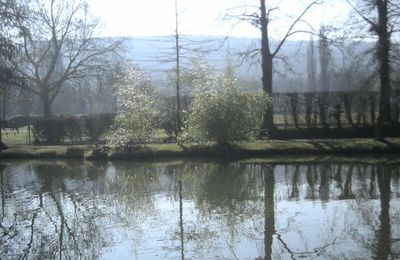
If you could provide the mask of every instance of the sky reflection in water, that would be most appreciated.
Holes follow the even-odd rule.
[[[15,161],[0,163],[0,189],[1,193],[0,258],[54,258],[151,259],[157,258],[170,259],[188,258],[193,259],[222,259],[319,258],[400,258],[400,164],[331,163],[289,164],[277,164],[206,163],[195,161],[148,163],[127,162],[99,163],[60,161]]]

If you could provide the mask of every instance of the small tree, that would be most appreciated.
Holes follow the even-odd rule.
[[[151,141],[157,122],[156,98],[150,86],[150,82],[146,74],[136,68],[133,64],[129,64],[124,70],[120,78],[115,86],[118,94],[118,109],[115,121],[115,130],[107,139],[108,144],[116,146],[129,146],[147,143]]]

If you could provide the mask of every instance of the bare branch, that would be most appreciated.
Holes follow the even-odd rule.
[[[291,25],[287,31],[284,37],[282,38],[274,52],[272,54],[273,57],[278,53],[285,42],[288,38],[294,34],[301,32],[305,32],[303,31],[293,31],[294,28],[297,24],[298,23],[302,21],[302,19],[307,12],[315,5],[323,3],[319,0],[317,0],[312,2],[303,10],[303,11]]]
[[[346,0],[346,1],[357,14],[364,20],[368,23],[370,24],[371,28],[375,28],[375,23],[363,14],[360,10],[355,7],[356,6],[352,4],[350,0]]]

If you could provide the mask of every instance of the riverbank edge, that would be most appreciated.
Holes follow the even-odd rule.
[[[103,146],[87,145],[45,146],[11,145],[7,149],[0,152],[0,159],[74,159],[97,160],[125,160],[148,159],[182,158],[205,157],[228,158],[247,158],[271,156],[290,156],[295,155],[299,156],[310,155],[338,155],[342,156],[351,155],[359,155],[400,154],[400,138],[389,138],[383,142],[372,139],[330,139],[308,140],[276,140],[249,142],[240,142],[223,146],[212,143],[206,144],[195,144],[184,146],[180,146],[176,144],[151,144],[142,146],[127,148],[119,148]]]

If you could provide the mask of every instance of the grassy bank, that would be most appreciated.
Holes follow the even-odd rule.
[[[369,154],[400,154],[400,138],[391,138],[384,142],[380,142],[372,139],[335,139],[313,140],[294,140],[284,141],[274,140],[270,141],[242,142],[230,145],[220,146],[214,144],[194,145],[189,145],[182,147],[176,144],[154,144],[126,149],[113,148],[102,146],[97,147],[88,145],[64,146],[34,146],[19,144],[7,144],[9,148],[0,152],[0,158],[4,159],[15,158],[46,158],[104,160],[143,159],[172,158],[203,157],[217,157],[240,158],[262,157],[272,155],[296,156],[311,155],[346,155]]]

